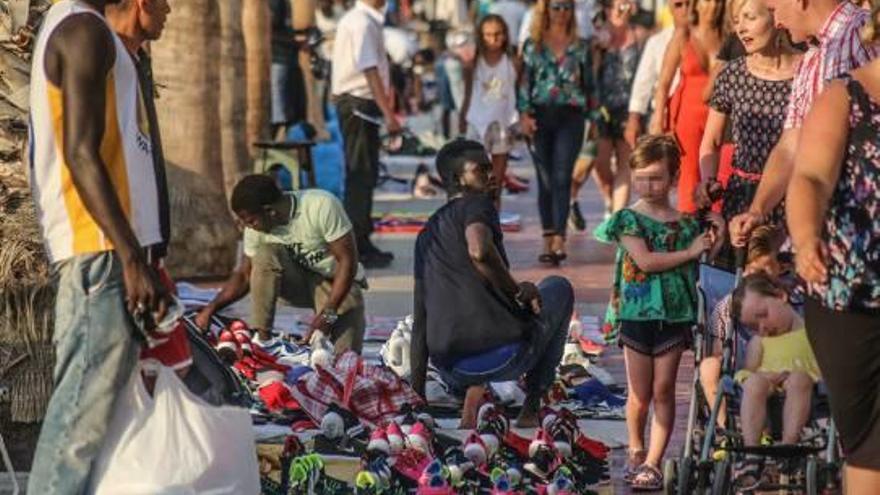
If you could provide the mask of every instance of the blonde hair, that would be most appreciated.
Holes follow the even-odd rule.
[[[644,168],[661,161],[665,163],[668,169],[670,177],[676,176],[680,168],[681,154],[678,144],[672,136],[668,135],[646,135],[639,139],[630,157],[630,166],[631,170],[638,170]]]
[[[536,46],[542,46],[544,33],[549,27],[549,5],[553,0],[538,0],[534,8],[534,13],[530,30],[530,38]],[[578,39],[578,32],[576,20],[576,15],[574,11],[574,0],[568,0],[572,5],[572,10],[567,30],[572,42]]]

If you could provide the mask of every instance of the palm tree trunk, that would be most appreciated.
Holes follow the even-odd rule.
[[[252,156],[254,156],[253,142],[269,139],[269,131],[271,44],[271,27],[269,6],[264,0],[243,0],[242,17],[242,23],[246,54],[247,106],[247,130],[246,134],[247,144],[251,149]]]
[[[224,189],[228,198],[231,194],[232,189],[237,181],[251,170],[246,130],[246,118],[247,106],[246,93],[247,89],[246,78],[245,50],[242,26],[242,0],[220,0],[218,4],[220,9],[220,32],[221,36],[219,110],[221,125],[221,153],[223,168]]]
[[[174,11],[169,17],[161,40],[153,45],[154,77],[160,93],[157,109],[168,167],[169,194],[171,201],[172,236],[166,265],[174,278],[226,275],[234,266],[239,235],[227,207],[224,191],[226,170],[240,166],[241,159],[236,155],[235,130],[232,115],[237,108],[232,94],[235,90],[234,45],[234,28],[228,27],[221,38],[221,12],[234,11],[234,6],[218,6],[231,0],[189,0],[176,3]]]
[[[170,161],[196,173],[219,188],[223,189],[222,158],[219,142],[221,125],[218,105],[220,81],[219,56],[221,52],[219,11],[216,0],[189,0],[176,3],[174,13],[169,16],[161,39],[153,45],[154,78],[160,87],[160,98],[157,102],[157,111],[163,136],[165,157]]]

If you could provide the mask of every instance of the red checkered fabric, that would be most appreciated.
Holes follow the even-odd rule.
[[[848,1],[843,1],[828,18],[817,36],[818,45],[810,46],[798,65],[792,87],[789,106],[784,127],[788,129],[801,127],[815,99],[823,90],[828,82],[843,75],[848,72],[865,64],[880,54],[880,46],[864,44],[860,36],[860,29],[870,20],[870,13]]]
[[[397,415],[404,404],[421,405],[422,399],[390,369],[363,363],[361,357],[349,350],[337,357],[333,366],[325,368],[318,365],[316,372],[307,374],[298,380],[292,388],[292,394],[309,416],[319,422],[329,405],[334,403],[348,409],[366,425],[372,427],[380,426]]]

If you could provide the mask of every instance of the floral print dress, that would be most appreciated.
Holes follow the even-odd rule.
[[[823,239],[828,249],[827,267],[828,279],[826,283],[810,284],[809,292],[818,297],[824,306],[832,310],[864,313],[880,315],[880,104],[871,100],[860,83],[855,79],[847,78],[847,89],[850,98],[849,137],[842,168],[826,217]]]
[[[551,49],[545,45],[538,45],[530,39],[525,42],[523,50],[524,69],[518,91],[518,108],[521,113],[533,114],[537,106],[569,106],[585,111],[593,98],[590,55],[587,43],[581,39],[569,44],[561,57],[557,58]]]
[[[618,244],[611,298],[606,314],[604,328],[607,340],[612,343],[617,341],[620,321],[661,321],[669,323],[689,323],[695,321],[696,311],[696,262],[687,263],[663,272],[649,273],[643,272],[619,242],[624,235],[642,238],[651,252],[673,252],[687,249],[700,232],[699,222],[693,217],[686,214],[674,222],[662,222],[630,209],[622,209],[597,227],[594,234],[599,241]]]

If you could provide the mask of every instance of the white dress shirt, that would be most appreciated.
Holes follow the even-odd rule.
[[[668,27],[651,36],[646,42],[632,86],[629,105],[629,112],[647,115],[653,99],[655,88],[658,82],[667,48],[673,37],[674,27]],[[672,92],[677,85],[679,77],[677,72],[675,78],[670,88]]]
[[[359,0],[340,20],[337,27],[333,50],[332,91],[332,95],[339,96],[344,94],[372,100],[372,95],[364,71],[373,68],[377,68],[386,91],[390,88],[389,64],[384,42],[383,33],[384,14]]]

